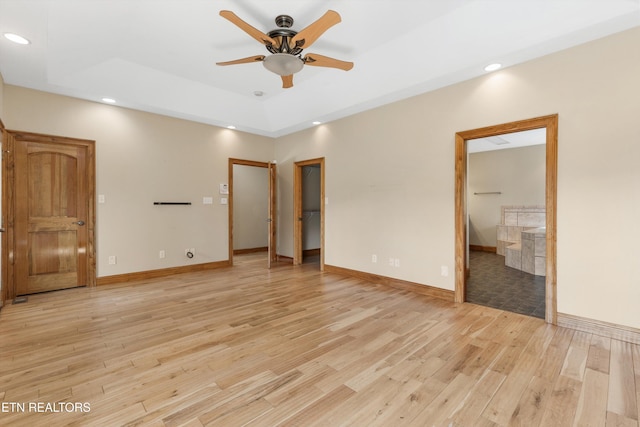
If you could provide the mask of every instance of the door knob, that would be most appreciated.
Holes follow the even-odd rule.
[[[86,225],[85,224],[85,222],[81,220],[80,220],[76,222],[71,223],[74,224],[76,224],[80,226]]]

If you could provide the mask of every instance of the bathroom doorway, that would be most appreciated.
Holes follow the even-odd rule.
[[[541,128],[489,137],[467,140],[467,193],[469,269],[466,285],[465,301],[539,318],[545,318],[545,181],[546,129]]]
[[[455,182],[456,239],[455,244],[456,266],[455,289],[455,301],[460,302],[466,301],[466,288],[470,270],[469,236],[470,230],[468,205],[471,195],[468,190],[468,165],[469,159],[468,142],[475,139],[492,137],[535,129],[545,129],[545,190],[544,203],[546,211],[545,220],[545,279],[544,285],[545,301],[545,320],[549,323],[555,324],[557,320],[556,281],[556,199],[557,167],[557,135],[558,115],[551,115],[542,117],[456,133]],[[487,192],[497,192],[500,190],[487,190]]]

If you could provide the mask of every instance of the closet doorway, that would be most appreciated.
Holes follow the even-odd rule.
[[[557,114],[537,118],[456,133],[455,138],[455,209],[456,213],[455,222],[456,235],[455,248],[456,271],[455,282],[455,302],[464,302],[466,298],[466,287],[469,274],[469,220],[468,203],[470,195],[468,193],[468,141],[535,129],[545,129],[546,133],[545,166],[545,201],[546,213],[545,220],[546,234],[544,238],[546,243],[545,258],[545,282],[544,286],[545,296],[545,319],[548,323],[557,324],[556,279],[556,227],[557,173],[557,138],[558,118]]]
[[[295,217],[294,226],[294,265],[299,265],[305,263],[314,263],[318,265],[320,270],[324,271],[324,244],[325,194],[325,166],[324,158],[318,158],[294,163],[294,213]]]
[[[233,265],[233,254],[266,252],[267,267],[271,268],[277,260],[276,241],[276,165],[272,163],[229,158],[228,178],[229,242],[229,264]]]

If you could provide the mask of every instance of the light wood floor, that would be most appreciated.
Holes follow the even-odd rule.
[[[340,426],[503,426],[512,425],[573,426],[637,426],[640,400],[640,346],[545,324],[542,320],[470,304],[459,305],[332,274],[321,274],[314,265],[282,265],[269,272],[256,256],[236,257],[237,267],[217,271],[192,273],[153,281],[64,291],[31,296],[27,303],[5,306],[0,313],[0,426],[114,426],[118,425],[185,426]],[[19,412],[11,404],[88,402],[90,412]]]

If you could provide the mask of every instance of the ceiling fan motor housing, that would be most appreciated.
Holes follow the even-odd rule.
[[[293,55],[299,55],[303,49],[297,46],[291,46],[290,41],[298,32],[294,30],[290,29],[294,21],[292,17],[288,15],[279,15],[274,21],[279,28],[273,30],[267,33],[269,37],[279,41],[279,45],[275,46],[270,43],[266,43],[265,46],[270,53],[283,53]]]

